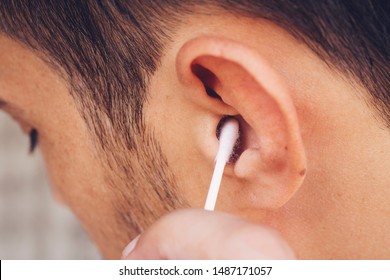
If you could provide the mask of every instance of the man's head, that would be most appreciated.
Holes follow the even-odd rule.
[[[19,121],[26,132],[36,129],[56,195],[72,208],[106,257],[118,257],[123,245],[163,214],[180,207],[201,207],[205,199],[217,146],[216,130],[223,116],[232,115],[240,121],[241,145],[225,173],[217,208],[253,221],[270,225],[280,231],[301,258],[388,258],[383,243],[387,241],[390,190],[387,172],[390,164],[389,147],[390,106],[389,55],[389,4],[372,1],[198,1],[50,1],[36,1],[32,3],[0,2],[0,98],[10,105],[2,106]],[[318,242],[327,244],[313,251]]]

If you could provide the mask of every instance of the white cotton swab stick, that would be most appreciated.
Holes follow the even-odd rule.
[[[223,125],[221,129],[219,141],[219,146],[215,161],[216,162],[208,193],[204,208],[206,210],[212,211],[214,210],[218,194],[225,166],[229,159],[233,151],[236,142],[239,136],[239,124],[237,120],[233,118],[229,118]]]

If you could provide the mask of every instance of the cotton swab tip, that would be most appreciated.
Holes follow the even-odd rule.
[[[204,209],[210,211],[214,210],[220,186],[222,179],[224,169],[226,164],[229,160],[234,148],[236,142],[239,137],[239,124],[237,120],[233,118],[229,118],[223,125],[221,129],[219,140],[219,146],[216,158],[215,160],[216,162],[208,193],[205,204]]]
[[[220,160],[223,161],[228,162],[229,159],[233,151],[235,144],[236,143],[239,136],[239,124],[237,120],[233,118],[229,118],[231,119],[226,120],[221,129],[219,140],[219,147],[218,152],[216,157],[216,161]]]

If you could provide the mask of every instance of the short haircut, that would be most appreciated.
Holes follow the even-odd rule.
[[[96,1],[92,0],[37,0],[33,1],[4,0],[0,2],[0,32],[27,45],[41,54],[44,59],[63,73],[71,86],[71,91],[90,127],[100,134],[104,147],[104,129],[108,120],[116,133],[140,132],[142,127],[142,106],[147,96],[148,80],[157,68],[166,43],[170,40],[182,17],[193,14],[194,8],[208,6],[216,11],[222,10],[243,16],[266,19],[280,26],[305,43],[321,58],[332,67],[353,78],[366,88],[370,95],[367,99],[376,109],[386,125],[390,127],[390,80],[389,76],[390,38],[390,2],[386,0],[381,1],[369,0],[292,0],[288,1],[248,0],[190,0],[186,1],[174,0],[159,1],[137,0],[133,1],[111,0]],[[126,134],[125,138],[131,143],[131,136]]]

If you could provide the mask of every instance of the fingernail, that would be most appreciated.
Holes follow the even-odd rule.
[[[137,244],[140,237],[140,235],[139,235],[131,241],[125,248],[122,253],[122,257],[125,258],[133,251]]]

